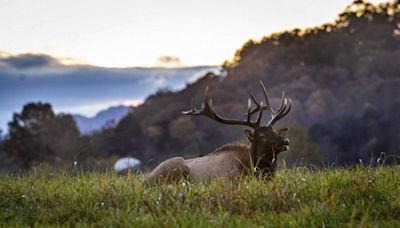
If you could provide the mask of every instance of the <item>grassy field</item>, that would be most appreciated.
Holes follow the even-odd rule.
[[[228,182],[214,182],[210,184],[200,184],[185,182],[147,187],[142,186],[143,176],[131,174],[122,177],[111,173],[68,174],[50,169],[41,169],[19,177],[11,176],[0,176],[0,227],[19,226],[65,226],[168,227],[174,226],[185,227],[260,227],[291,227],[295,226],[308,227],[400,227],[400,167],[388,167],[370,168],[358,167],[347,169],[312,171],[303,168],[280,170],[272,181],[265,181],[252,177],[235,184]]]

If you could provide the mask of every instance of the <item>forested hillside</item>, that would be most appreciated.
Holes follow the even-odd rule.
[[[258,41],[248,41],[237,52],[233,60],[224,64],[224,71],[219,75],[210,74],[177,93],[163,91],[150,97],[130,115],[120,122],[109,139],[116,153],[128,153],[147,161],[151,159],[161,160],[167,157],[178,155],[189,157],[209,152],[224,143],[241,139],[244,133],[240,127],[221,125],[203,117],[182,116],[181,111],[189,108],[191,99],[195,97],[195,103],[199,106],[207,85],[216,110],[225,116],[241,118],[246,109],[247,101],[250,92],[259,93],[259,79],[266,84],[276,106],[283,90],[292,98],[294,106],[292,111],[281,124],[292,128],[292,143],[291,152],[286,155],[289,162],[299,162],[303,158],[314,163],[319,161],[322,156],[331,163],[348,164],[362,161],[366,163],[385,155],[388,159],[400,152],[398,142],[400,138],[400,6],[398,1],[379,5],[374,5],[360,1],[355,1],[332,23],[304,30],[295,29],[270,35]]]

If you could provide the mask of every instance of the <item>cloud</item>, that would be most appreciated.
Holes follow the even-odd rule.
[[[58,65],[60,65],[60,61],[58,59],[48,55],[44,54],[35,54],[29,53],[13,55],[6,53],[0,53],[0,65],[5,66],[7,66],[16,69],[24,69],[37,68]]]
[[[178,67],[182,66],[182,63],[179,57],[166,55],[164,56],[162,56],[158,57],[156,64],[156,66],[163,67]]]
[[[128,104],[135,105],[139,104],[149,95],[155,92],[161,87],[165,87],[175,90],[184,88],[187,82],[194,80],[202,75],[202,73],[219,67],[205,66],[201,67],[163,68],[109,68],[86,65],[65,65],[61,58],[55,58],[48,55],[29,54],[11,55],[0,51],[0,129],[7,129],[6,124],[12,117],[12,112],[19,112],[25,103],[39,101],[51,103],[56,111],[77,113],[90,115],[101,109],[120,104]]]

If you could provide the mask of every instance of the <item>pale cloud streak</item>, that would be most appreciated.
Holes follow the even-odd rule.
[[[143,99],[132,99],[130,100],[114,100],[108,101],[96,102],[81,104],[65,106],[55,107],[54,109],[56,113],[65,113],[80,114],[90,118],[91,117],[95,116],[99,111],[104,110],[110,107],[122,105],[135,107],[143,103]]]

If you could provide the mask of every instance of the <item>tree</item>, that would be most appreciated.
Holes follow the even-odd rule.
[[[285,161],[285,163],[288,167],[301,166],[315,166],[322,167],[326,161],[326,159],[315,143],[311,139],[306,129],[295,127],[290,127],[289,136],[291,138],[290,149],[289,151],[284,153],[280,154],[279,158]]]
[[[40,103],[29,103],[24,106],[21,113],[15,113],[11,122],[9,122],[9,135],[4,142],[4,150],[11,159],[22,168],[29,168],[33,162],[49,162],[70,160],[74,159],[73,153],[78,151],[79,132],[72,117],[64,114],[56,115],[53,111],[50,104]]]

